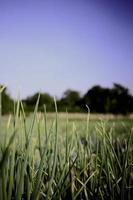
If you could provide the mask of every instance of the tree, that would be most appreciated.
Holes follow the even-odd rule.
[[[110,111],[117,114],[119,113],[124,114],[128,114],[128,113],[133,111],[133,97],[130,95],[129,90],[129,89],[119,84],[114,83],[113,87],[111,91],[111,102],[112,102]]]
[[[104,88],[98,85],[95,86],[90,89],[84,96],[82,101],[84,105],[86,104],[90,107],[91,111],[92,112],[105,113],[109,113],[120,114],[118,113],[124,114],[128,114],[128,113],[133,111],[133,98],[130,94],[128,88],[125,88],[124,86],[115,83],[111,89],[109,88]]]
[[[27,111],[33,111],[37,101],[39,94],[40,94],[39,104],[38,109],[39,111],[43,111],[44,107],[43,109],[44,104],[45,104],[48,111],[54,110],[53,109],[53,99],[49,94],[45,93],[37,93],[39,92],[36,93],[33,95],[29,97],[28,97],[24,100],[23,101],[25,105]]]
[[[78,103],[79,103],[80,99],[81,99],[80,94],[78,91],[68,89],[68,90],[65,91],[63,95],[63,96],[59,102],[58,100],[58,106],[59,110],[65,111],[66,109],[70,112],[76,112],[80,111],[80,107]]]
[[[2,114],[8,114],[12,112],[13,112],[14,105],[14,101],[13,100],[10,96],[8,92],[7,87],[5,87],[1,94],[1,108]],[[4,86],[0,85],[0,89],[1,88]]]
[[[109,112],[109,100],[110,90],[107,88],[102,88],[101,86],[97,85],[93,87],[89,90],[88,91],[84,96],[83,98],[84,104],[85,106],[86,104],[90,107],[91,111],[92,112],[105,113]]]

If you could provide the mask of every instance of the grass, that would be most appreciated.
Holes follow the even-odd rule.
[[[31,116],[26,117],[22,103],[18,101],[13,116],[1,117],[0,130],[1,139],[0,144],[0,200],[11,200],[15,199],[20,200],[40,200],[44,199],[49,200],[69,200],[79,199],[92,200],[99,200],[108,199],[113,200],[118,198],[121,200],[127,199],[132,200],[133,192],[133,131],[132,127],[133,123],[132,119],[117,119],[107,117],[103,119],[103,116],[99,115],[98,120],[88,113],[88,115],[68,114],[58,114],[56,104],[55,102],[55,114],[46,114],[46,109],[44,106],[44,113],[41,114],[37,112],[39,97],[34,112]]]

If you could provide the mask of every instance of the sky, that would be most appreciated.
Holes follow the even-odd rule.
[[[129,88],[133,94],[133,7],[133,0],[0,0],[0,84],[6,85],[10,94],[16,98],[20,91],[22,99],[38,91],[43,92],[47,92],[52,95],[60,97],[66,89],[78,90],[83,94],[93,86],[98,84],[104,87],[112,87],[113,83],[119,83]]]

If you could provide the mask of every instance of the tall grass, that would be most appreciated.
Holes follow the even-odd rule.
[[[52,199],[63,200],[85,199],[86,200],[99,200],[108,199],[113,200],[118,198],[122,200],[127,199],[132,200],[133,194],[133,129],[128,132],[130,133],[124,137],[113,138],[113,126],[109,129],[104,121],[99,121],[92,135],[89,126],[89,107],[88,110],[88,114],[87,121],[82,134],[79,134],[79,130],[74,121],[72,126],[70,126],[69,119],[69,114],[66,113],[66,124],[62,130],[66,134],[59,134],[60,121],[58,117],[56,102],[55,103],[55,117],[50,127],[47,126],[48,120],[47,118],[46,107],[44,107],[44,113],[39,115],[38,111],[39,97],[38,98],[32,118],[29,125],[28,119],[25,114],[22,102],[15,103],[14,116],[9,116],[5,130],[2,127],[0,130],[2,134],[4,131],[4,142],[0,143],[0,200],[22,200],[40,200],[44,199],[48,200]]]

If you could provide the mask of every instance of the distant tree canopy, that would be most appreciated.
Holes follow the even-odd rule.
[[[33,111],[35,107],[39,94],[40,94],[39,104],[38,109],[40,111],[44,111],[44,105],[46,105],[49,112],[50,111],[54,110],[53,96],[52,98],[49,94],[45,93],[36,93],[32,96],[28,97],[24,100],[23,101],[25,107],[27,111]]]
[[[91,112],[98,113],[111,113],[118,114],[120,113],[125,115],[130,113],[133,112],[133,96],[130,94],[129,89],[119,84],[115,83],[114,84],[112,88],[106,88],[102,87],[99,85],[94,86],[87,91],[82,97],[79,92],[71,89],[65,91],[63,95],[60,99],[57,99],[57,101],[58,111],[65,112],[66,110],[69,112],[86,112],[86,105],[88,105],[91,111]],[[53,97],[51,96],[47,93],[40,93],[40,98],[38,110],[43,112],[44,108],[44,104],[45,104],[48,112],[54,112],[55,110]],[[13,112],[13,107],[14,101],[10,96],[7,91],[6,87],[2,93],[2,113],[4,114],[8,113]],[[39,95],[39,91],[31,96],[28,97],[22,100],[26,112],[33,112],[36,103]]]
[[[84,104],[87,104],[93,112],[103,113],[104,111],[104,113],[109,111],[108,104],[110,94],[110,90],[107,88],[102,88],[102,87],[97,85],[97,86],[92,87],[84,96],[83,98]]]
[[[72,90],[68,89],[70,90],[66,90],[63,95],[63,96],[59,101],[58,99],[57,106],[58,104],[58,109],[61,111],[65,111],[67,110],[69,112],[76,112],[81,111],[81,108],[79,106],[79,104],[78,104],[81,98],[79,92],[77,91]]]
[[[107,88],[104,88],[99,86],[95,86],[90,89],[84,96],[83,98],[84,104],[85,104],[89,105],[92,112],[105,113],[110,113],[119,114],[119,113],[123,114],[127,114],[131,112],[133,112],[133,98],[130,93],[129,95],[129,90],[121,85],[115,83],[111,89]]]
[[[1,102],[1,108],[2,114],[7,114],[13,112],[14,108],[14,101],[13,100],[8,93],[6,86],[1,94],[1,98],[0,96]],[[4,86],[0,85],[0,89],[1,88]]]

